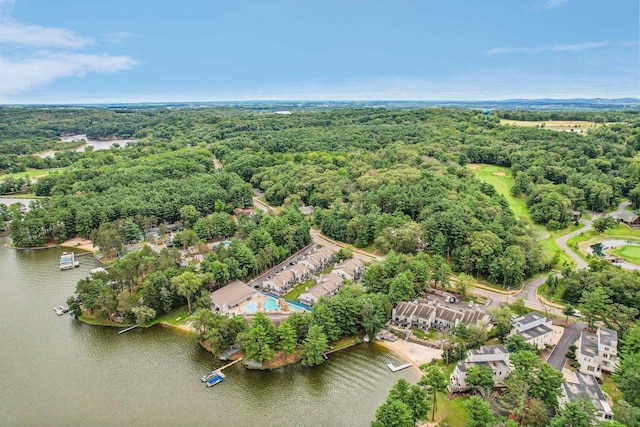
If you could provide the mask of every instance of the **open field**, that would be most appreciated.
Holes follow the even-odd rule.
[[[586,132],[590,129],[594,129],[603,125],[601,124],[589,121],[521,121],[517,120],[501,119],[500,122],[503,125],[508,125],[528,127],[538,127],[550,130],[567,131]]]
[[[550,235],[540,241],[543,251],[544,260],[549,261],[557,253],[559,253],[559,265],[566,263],[570,265],[574,264],[573,260],[556,244],[555,240],[562,235],[581,227],[570,224],[569,229],[559,230],[549,232],[541,225],[534,223],[532,219],[524,198],[511,195],[510,190],[513,185],[512,173],[510,168],[488,165],[483,165],[473,164],[468,166],[476,175],[481,180],[494,186],[497,192],[504,196],[515,215],[522,221],[530,225],[536,232],[540,236]]]
[[[0,174],[0,181],[3,181],[8,178],[11,177],[15,179],[25,178],[26,177],[30,179],[37,178],[48,175],[53,172],[59,171],[65,168],[59,168],[57,169],[46,169],[48,170],[40,169],[27,169],[27,171],[8,174]]]

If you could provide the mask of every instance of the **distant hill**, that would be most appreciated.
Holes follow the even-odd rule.
[[[382,100],[360,101],[233,101],[207,102],[136,103],[45,105],[30,105],[30,107],[75,107],[116,109],[179,108],[201,108],[214,106],[219,107],[224,106],[248,110],[271,112],[284,110],[293,112],[300,111],[321,111],[342,108],[373,108],[410,109],[430,107],[438,107],[472,109],[480,108],[484,109],[515,110],[546,110],[553,111],[582,110],[586,111],[603,110],[640,110],[640,98],[621,98],[613,99],[597,98],[551,99],[543,98],[541,99],[518,99],[475,101],[452,100],[448,101],[386,101]]]

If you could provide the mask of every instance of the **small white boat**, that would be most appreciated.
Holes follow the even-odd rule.
[[[60,308],[56,307],[53,308],[53,309],[55,313],[59,316],[63,315],[64,313]]]

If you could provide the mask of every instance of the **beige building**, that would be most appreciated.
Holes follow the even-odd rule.
[[[279,296],[283,295],[296,285],[305,281],[311,276],[311,272],[305,265],[296,265],[274,275],[271,279],[265,280],[262,284],[263,289]]]
[[[237,280],[217,290],[210,294],[211,308],[213,312],[217,311],[222,313],[226,313],[230,309],[237,306],[251,298],[255,294],[255,290],[239,280]]]
[[[319,299],[323,297],[330,298],[334,296],[344,283],[344,278],[333,272],[319,278],[316,285],[302,293],[298,299],[302,303],[311,306],[318,302]]]
[[[409,328],[416,327],[427,332],[430,328],[445,331],[451,331],[460,323],[468,325],[484,325],[490,329],[490,317],[478,308],[470,309],[465,306],[460,306],[460,308],[456,308],[434,304],[430,302],[401,302],[392,310],[392,323],[405,328]]]

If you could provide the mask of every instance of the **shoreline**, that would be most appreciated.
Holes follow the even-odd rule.
[[[390,350],[413,364],[410,369],[421,376],[424,373],[420,370],[420,366],[426,363],[430,363],[435,358],[441,358],[442,354],[442,350],[423,346],[418,344],[398,339],[396,342],[392,342],[381,340],[375,341],[375,344]]]

